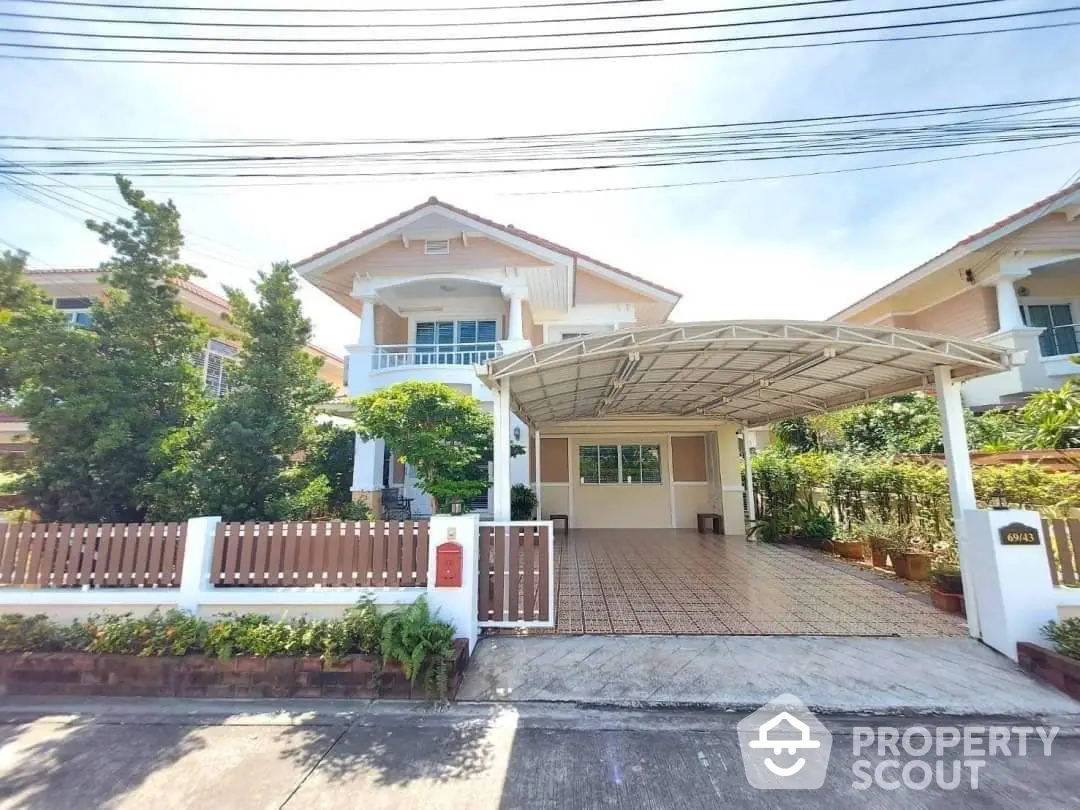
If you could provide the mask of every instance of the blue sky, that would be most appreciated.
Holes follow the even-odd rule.
[[[1055,148],[916,166],[806,178],[604,193],[539,193],[581,188],[704,181],[890,162],[889,155],[838,159],[480,179],[437,179],[155,192],[175,199],[194,238],[187,258],[206,272],[205,286],[248,284],[255,271],[278,259],[298,259],[434,195],[498,221],[525,228],[683,292],[677,320],[765,317],[823,318],[981,227],[1055,190],[1080,167],[1080,144]],[[487,136],[765,119],[1080,95],[1080,76],[1074,68],[1080,28],[908,43],[600,62],[439,66],[297,68],[72,64],[0,61],[0,130],[6,134],[194,137],[410,137]],[[87,266],[103,259],[102,248],[77,221],[18,199],[0,186],[0,238],[30,251],[32,265]],[[355,339],[356,321],[312,290],[304,293],[319,344],[337,352]],[[100,178],[81,182],[97,195],[116,198]],[[1014,0],[990,13],[1048,6]],[[904,153],[897,161],[944,155]],[[693,4],[664,2],[667,9]]]

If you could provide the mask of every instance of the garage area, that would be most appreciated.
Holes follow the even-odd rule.
[[[936,610],[925,592],[814,552],[748,540],[741,536],[700,535],[691,530],[582,530],[556,535],[556,634],[687,634],[887,636],[917,637],[966,635],[966,626],[962,618]]]

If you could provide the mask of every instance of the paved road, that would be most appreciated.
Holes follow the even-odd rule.
[[[824,789],[797,793],[753,790],[744,779],[735,725],[740,715],[700,712],[606,710],[576,710],[563,707],[460,705],[438,713],[422,707],[340,703],[302,704],[103,701],[82,704],[0,702],[0,808],[229,808],[410,809],[415,808],[561,808],[829,808],[1080,808],[1080,741],[1075,724],[1065,726],[1053,744],[1052,755],[990,759],[977,790],[855,790],[852,772],[852,729],[868,720],[828,718],[826,724],[834,734],[833,755]],[[968,723],[1010,723],[1014,721],[968,718]]]

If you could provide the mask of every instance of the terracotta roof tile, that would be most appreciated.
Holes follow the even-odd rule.
[[[466,217],[503,232],[524,239],[544,248],[595,264],[625,277],[647,285],[664,293],[681,298],[681,294],[654,282],[603,262],[565,246],[510,225],[504,225],[443,201],[431,196],[427,201],[399,213],[304,259],[296,263],[297,266],[308,263],[369,235],[401,219],[419,211],[429,205],[438,205],[461,216]]]

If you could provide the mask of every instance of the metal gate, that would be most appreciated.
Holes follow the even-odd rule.
[[[552,521],[507,521],[503,522],[479,522],[479,599],[478,622],[480,627],[525,628],[553,628],[555,623],[554,586],[554,552]]]

